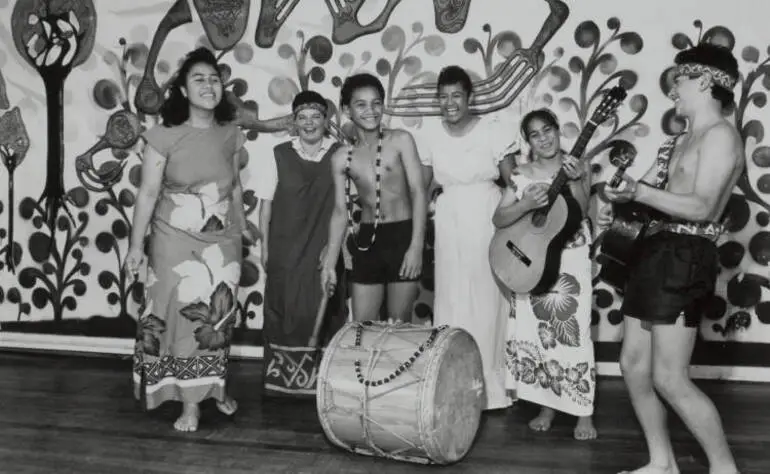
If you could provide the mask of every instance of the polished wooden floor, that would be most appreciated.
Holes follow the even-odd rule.
[[[445,467],[427,467],[354,455],[335,448],[325,440],[312,401],[261,399],[258,361],[233,361],[231,391],[240,400],[240,411],[233,421],[219,414],[211,402],[203,405],[203,419],[198,433],[177,433],[170,427],[180,407],[170,403],[151,413],[142,413],[132,399],[129,380],[130,362],[124,359],[0,353],[0,473],[112,474],[133,473],[329,473],[338,474],[439,473],[508,473],[543,474],[610,473],[646,462],[645,448],[620,379],[600,379],[596,419],[601,438],[591,442],[575,442],[571,437],[572,419],[560,417],[549,434],[530,433],[525,424],[537,409],[524,403],[505,411],[485,415],[477,442],[468,457],[459,464]],[[731,443],[743,473],[770,473],[770,384],[699,382],[720,408]],[[683,473],[706,473],[705,458],[697,444],[677,420],[671,420],[676,452]]]

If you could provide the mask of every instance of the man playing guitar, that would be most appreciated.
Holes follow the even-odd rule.
[[[650,457],[649,464],[631,472],[639,474],[679,473],[666,425],[666,410],[655,391],[671,405],[698,440],[707,456],[712,474],[735,474],[737,469],[725,437],[719,415],[712,402],[689,379],[688,368],[702,313],[714,292],[718,268],[716,240],[723,230],[718,222],[745,164],[742,141],[735,127],[724,118],[724,111],[733,104],[733,89],[739,77],[737,62],[728,49],[715,45],[703,43],[676,55],[677,72],[670,98],[675,101],[677,113],[688,120],[688,131],[669,139],[662,147],[656,161],[640,182],[626,176],[617,188],[607,188],[604,193],[611,202],[621,203],[633,200],[671,217],[654,224],[640,244],[638,257],[630,270],[622,310],[625,316],[625,330],[620,362],[633,406],[645,435]],[[598,220],[606,222],[612,218],[605,212]]]

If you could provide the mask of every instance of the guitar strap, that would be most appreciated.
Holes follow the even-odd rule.
[[[665,189],[667,185],[669,177],[669,167],[674,148],[678,139],[682,135],[681,133],[671,137],[663,143],[659,149],[656,161],[656,181],[653,186],[660,189]]]

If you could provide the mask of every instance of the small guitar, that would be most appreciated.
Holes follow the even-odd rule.
[[[601,236],[600,253],[597,257],[597,261],[600,265],[599,278],[620,292],[624,292],[629,270],[629,266],[637,252],[638,244],[646,235],[653,221],[661,219],[664,215],[658,211],[637,202],[632,201],[625,203],[613,203],[613,210],[615,217],[611,225]],[[610,151],[610,163],[618,168],[607,185],[612,188],[619,186],[626,169],[631,165],[636,155],[636,150],[630,142],[619,141],[617,146]]]
[[[636,242],[642,238],[649,224],[645,208],[624,204],[613,204],[613,211],[622,213],[622,217],[616,217],[609,227],[596,231],[599,235],[594,243],[600,246],[601,251],[596,260],[601,265],[598,277],[621,292],[626,278],[627,267],[634,254]],[[624,173],[631,165],[636,157],[637,151],[633,144],[624,140],[616,140],[608,144],[611,149],[609,156],[610,164],[616,167],[616,171],[605,186],[615,188],[621,184]]]
[[[558,279],[562,251],[569,240],[580,229],[582,217],[580,206],[573,198],[564,196],[561,191],[569,179],[562,168],[553,181],[548,190],[549,204],[526,215],[510,226],[497,230],[491,242],[489,252],[490,264],[494,274],[501,283],[515,293],[525,293],[538,294],[548,291]],[[574,157],[581,158],[586,147],[597,127],[612,115],[626,96],[626,90],[619,86],[615,86],[607,92],[587,123],[569,154]]]
[[[599,253],[596,261],[600,264],[599,279],[605,282],[621,293],[624,292],[629,270],[629,266],[637,252],[639,242],[644,238],[654,221],[660,219],[664,216],[656,210],[634,201],[624,203],[616,203],[612,205],[615,217],[609,229],[603,234]]]

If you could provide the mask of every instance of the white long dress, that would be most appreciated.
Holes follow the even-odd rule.
[[[588,222],[584,220],[580,229],[563,250],[558,280],[550,290],[542,295],[515,294],[514,310],[515,318],[508,327],[507,356],[506,361],[509,371],[506,383],[508,389],[515,390],[518,399],[525,400],[577,416],[589,416],[593,414],[595,387],[595,365],[593,344],[591,336],[592,280],[589,252],[591,234]],[[513,174],[512,179],[518,199],[530,183],[551,181],[534,180],[519,174]]]
[[[444,189],[436,202],[434,221],[435,225],[435,263],[434,326],[447,325],[464,329],[473,336],[480,350],[484,371],[488,410],[503,408],[512,404],[505,390],[505,343],[510,304],[495,282],[489,262],[488,251],[494,231],[492,217],[501,197],[501,191],[494,181],[499,178],[498,165],[514,140],[516,129],[504,129],[501,123],[493,118],[483,117],[465,137],[455,137],[448,134],[440,120],[426,121],[420,137],[420,152],[423,165],[432,166],[435,180]]]

